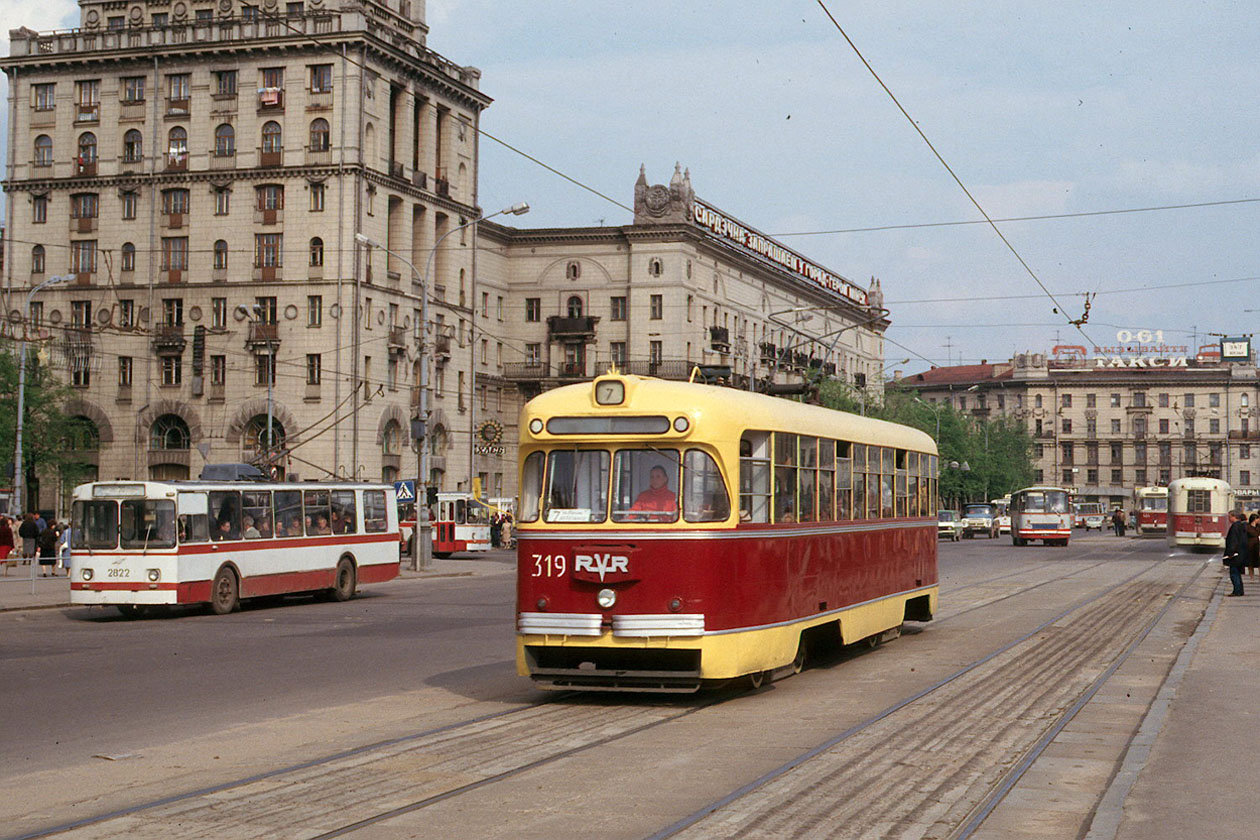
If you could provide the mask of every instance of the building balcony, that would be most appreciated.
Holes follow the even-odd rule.
[[[285,96],[283,88],[275,87],[268,87],[258,89],[258,100],[257,109],[259,114],[283,113]]]
[[[87,160],[79,157],[75,164],[75,175],[83,177],[93,177],[97,175],[98,164],[96,159]]]
[[[450,359],[451,355],[451,344],[452,338],[448,335],[438,335],[434,340],[434,345],[433,354],[436,360],[439,364],[444,363]]]
[[[166,228],[171,229],[183,229],[185,221],[185,214],[176,212],[166,214],[165,223]]]
[[[428,178],[427,173],[420,171],[414,171],[412,175],[412,181],[413,185],[421,189],[428,190]]]
[[[71,219],[71,232],[84,234],[93,232],[97,230],[97,217],[78,217]]]
[[[271,225],[283,223],[283,209],[271,208],[265,209],[256,207],[254,215],[254,220],[256,224]]]
[[[1137,413],[1142,414],[1148,414],[1153,412],[1155,406],[1148,404],[1137,405],[1132,404],[1126,407],[1126,413],[1131,414]]]
[[[85,123],[94,123],[99,122],[100,107],[98,103],[77,103],[75,110],[75,122],[80,124]]]
[[[547,318],[550,340],[581,338],[589,338],[594,337],[599,316],[575,317],[551,316]]]
[[[190,113],[190,99],[186,98],[167,98],[166,103],[165,115],[169,117],[187,117]]]
[[[209,168],[213,170],[225,170],[235,168],[237,164],[234,152],[228,153],[221,153],[215,152],[210,155],[209,160]]]
[[[186,341],[182,324],[159,324],[154,329],[152,337],[152,345],[155,353],[168,355],[182,353],[186,345]]]
[[[166,171],[186,171],[188,167],[188,156],[187,152],[175,152],[166,154],[165,161],[165,167]]]
[[[710,348],[720,353],[730,353],[730,347],[729,332],[728,328],[714,326],[709,328],[710,340]]]
[[[389,331],[388,344],[390,352],[400,353],[404,352],[407,346],[408,330],[406,327],[398,326],[390,326]]]
[[[1260,429],[1254,430],[1230,430],[1228,433],[1228,439],[1233,440],[1256,441],[1260,441]]]
[[[246,346],[255,347],[263,346],[271,348],[278,347],[280,342],[278,334],[278,324],[272,323],[251,321],[246,339]]]
[[[283,148],[277,149],[259,149],[259,167],[279,167],[283,166]]]

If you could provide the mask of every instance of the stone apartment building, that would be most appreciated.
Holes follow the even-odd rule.
[[[467,488],[472,424],[475,248],[471,228],[458,229],[477,217],[477,123],[490,99],[478,90],[480,73],[427,50],[423,0],[264,2],[258,5],[231,0],[81,1],[80,27],[66,32],[11,31],[11,54],[0,61],[10,83],[4,307],[19,335],[28,291],[53,278],[68,278],[33,295],[28,333],[35,349],[77,391],[72,410],[94,426],[77,453],[102,478],[194,478],[206,462],[250,460],[261,451],[276,453],[276,470],[291,477],[387,480],[416,473],[408,429],[417,395],[420,281],[404,259],[423,272],[432,250],[437,385],[430,426],[434,479],[445,489]],[[65,492],[46,480],[37,492],[39,506],[53,508]],[[355,244],[360,231],[399,256]],[[268,379],[272,384],[273,447],[267,440]]]
[[[1175,478],[1201,474],[1227,480],[1243,499],[1260,497],[1260,383],[1254,363],[1222,363],[1219,353],[1205,347],[1195,356],[1085,356],[1084,348],[1072,348],[1078,352],[1051,357],[1038,353],[1019,354],[1009,362],[936,368],[897,380],[895,387],[913,389],[927,402],[948,403],[971,416],[990,417],[1002,414],[1022,420],[1033,437],[1036,480],[1070,488],[1084,500],[1120,504],[1131,499],[1134,486],[1165,485]]]

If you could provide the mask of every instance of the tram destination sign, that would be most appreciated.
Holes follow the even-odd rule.
[[[734,244],[762,259],[775,264],[817,284],[821,287],[863,306],[867,304],[867,295],[865,291],[844,278],[834,274],[756,230],[730,217],[695,198],[692,209],[692,218],[697,225]]]

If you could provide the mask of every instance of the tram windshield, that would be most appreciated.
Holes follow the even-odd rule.
[[[1141,510],[1148,511],[1154,511],[1159,512],[1168,511],[1167,497],[1144,497],[1140,499]]]
[[[1023,495],[1023,503],[1022,508],[1025,512],[1040,513],[1068,513],[1068,493],[1061,491],[1029,491]]]
[[[677,450],[642,449],[638,450],[623,449],[616,453],[614,461],[614,482],[612,518],[614,522],[672,522],[677,520],[679,511],[678,498],[679,457]]]

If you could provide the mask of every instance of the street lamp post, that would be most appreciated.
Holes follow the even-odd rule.
[[[413,436],[417,443],[417,475],[415,487],[417,521],[412,540],[413,570],[427,569],[431,562],[430,526],[426,499],[428,480],[428,444],[427,440],[429,369],[426,339],[429,326],[429,277],[434,257],[442,241],[452,234],[482,220],[505,214],[520,215],[530,212],[529,204],[521,202],[479,219],[473,219],[450,230],[437,239],[428,254],[423,274],[406,258],[362,233],[356,233],[354,239],[368,248],[377,248],[406,264],[421,284],[420,335],[418,353],[421,362],[418,409],[418,423],[413,426]]]
[[[936,428],[935,439],[939,446],[940,426],[940,410],[944,407],[945,403],[933,404],[925,401],[918,397],[913,397],[914,401],[926,406],[934,412],[936,424]]]
[[[67,282],[75,279],[74,275],[57,275],[51,277],[32,288],[26,297],[23,313],[24,318],[22,338],[20,342],[18,379],[17,410],[15,437],[14,483],[14,513],[19,516],[25,511],[24,495],[23,444],[24,406],[27,345],[26,337],[30,321],[30,307],[35,294],[46,287]]]

